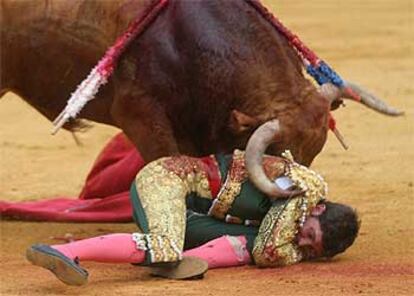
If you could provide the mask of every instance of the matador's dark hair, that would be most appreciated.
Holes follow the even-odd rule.
[[[360,226],[360,221],[357,212],[352,208],[346,205],[327,201],[321,202],[326,205],[326,210],[318,217],[322,233],[323,252],[322,257],[332,257],[343,252],[352,245],[356,237],[357,237]]]

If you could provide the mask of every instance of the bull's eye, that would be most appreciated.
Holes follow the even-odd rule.
[[[330,110],[335,110],[342,106],[345,106],[344,101],[341,99],[336,99],[334,100],[333,100],[330,106]]]

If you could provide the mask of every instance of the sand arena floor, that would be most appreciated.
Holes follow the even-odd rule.
[[[321,172],[330,183],[330,196],[332,200],[348,203],[358,208],[362,218],[362,226],[360,236],[355,245],[345,254],[328,263],[306,263],[287,268],[261,270],[251,267],[211,270],[202,281],[171,281],[151,278],[144,269],[128,265],[83,264],[91,273],[89,284],[80,288],[64,286],[49,273],[27,263],[24,258],[25,248],[35,242],[57,243],[49,238],[71,233],[77,236],[85,237],[114,232],[129,232],[135,229],[134,224],[90,224],[36,223],[1,221],[0,246],[1,260],[0,295],[240,295],[414,295],[413,187],[414,141],[413,125],[414,67],[413,53],[414,27],[414,5],[412,0],[347,0],[282,1],[266,0],[266,4],[295,32],[312,48],[346,78],[359,82],[407,113],[402,118],[386,118],[353,103],[335,112],[338,123],[351,148],[345,153],[331,133],[324,150],[313,164],[313,168]],[[97,125],[87,133],[78,135],[84,146],[77,146],[69,133],[63,131],[53,137],[48,134],[52,125],[15,95],[8,94],[0,100],[0,197],[4,200],[31,200],[56,196],[76,196],[95,157],[105,143],[118,130]]]

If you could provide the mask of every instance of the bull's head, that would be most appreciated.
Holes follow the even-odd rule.
[[[300,194],[300,191],[287,191],[280,188],[274,183],[269,180],[265,174],[262,165],[262,161],[263,155],[268,147],[276,142],[276,145],[280,144],[281,147],[293,147],[293,154],[298,157],[303,164],[308,165],[320,150],[325,142],[327,129],[327,123],[321,125],[314,132],[310,126],[308,133],[303,133],[304,138],[300,139],[302,142],[298,145],[291,145],[285,141],[294,140],[290,135],[285,135],[292,130],[295,138],[298,133],[298,128],[294,129],[285,125],[286,122],[282,115],[281,118],[274,119],[266,122],[259,126],[252,135],[249,140],[246,149],[246,166],[252,181],[261,191],[272,197],[285,197]],[[331,84],[325,84],[319,88],[319,94],[330,104],[331,109],[335,109],[343,99],[354,99],[358,97],[358,102],[380,113],[391,116],[398,116],[404,113],[389,106],[381,100],[367,91],[353,83],[345,82],[345,89],[340,89]],[[327,114],[324,116],[315,116],[326,120],[328,112],[321,111]],[[308,144],[313,151],[307,151]],[[308,116],[306,113],[302,116]],[[301,128],[308,128],[302,126]]]

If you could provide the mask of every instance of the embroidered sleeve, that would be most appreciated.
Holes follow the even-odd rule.
[[[302,202],[302,198],[296,198],[286,202],[285,204],[272,206],[266,215],[261,224],[258,235],[256,238],[253,250],[253,255],[256,265],[263,267],[272,267],[290,265],[298,262],[302,259],[302,255],[299,249],[294,242],[298,229],[298,224],[297,222],[300,216],[300,206]]]
[[[293,161],[293,158],[290,151],[286,151],[282,154],[289,162],[286,167],[286,174],[294,183],[298,187],[306,191],[302,197],[303,198],[301,206],[302,214],[300,218],[300,226],[301,228],[306,218],[312,210],[318,203],[326,198],[328,193],[328,188],[327,184],[324,180],[321,175],[312,170]]]

